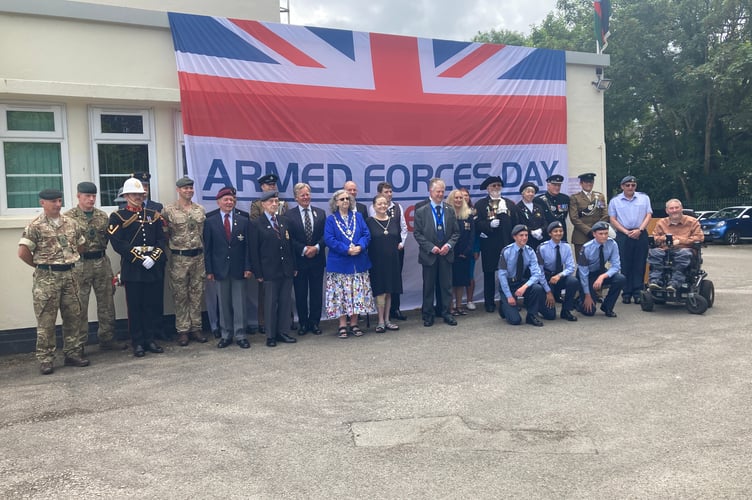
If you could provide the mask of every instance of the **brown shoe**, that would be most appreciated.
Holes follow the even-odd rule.
[[[128,346],[113,339],[107,340],[99,340],[99,350],[108,350],[117,351],[126,349]]]
[[[205,343],[209,340],[199,331],[194,331],[189,333],[189,338],[197,342],[201,343]]]
[[[78,355],[65,355],[64,366],[84,367],[89,366],[90,362],[89,360],[82,357]]]
[[[178,345],[183,346],[187,346],[189,342],[189,338],[187,333],[185,332],[179,332],[178,335],[177,341]]]
[[[51,362],[42,362],[40,365],[40,373],[43,375],[48,375],[53,373],[54,372],[53,363]]]

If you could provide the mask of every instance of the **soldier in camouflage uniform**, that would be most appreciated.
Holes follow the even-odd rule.
[[[170,253],[168,264],[169,283],[173,293],[175,308],[175,320],[179,346],[187,346],[190,338],[203,344],[208,340],[202,333],[201,301],[205,277],[205,271],[203,249],[203,228],[206,217],[205,208],[191,201],[194,194],[194,181],[186,176],[176,182],[178,200],[164,208],[162,215],[167,222]]]
[[[61,213],[63,192],[53,189],[46,189],[39,192],[40,203],[44,212],[33,219],[25,229],[19,242],[18,253],[19,258],[30,266],[35,267],[33,282],[33,302],[37,325],[37,340],[36,355],[40,365],[40,371],[44,376],[53,373],[53,364],[56,347],[56,320],[59,309],[63,320],[63,351],[65,355],[64,365],[81,367],[88,366],[89,362],[84,356],[83,351],[85,340],[80,337],[78,328],[81,309],[77,280],[73,271],[75,264],[80,259],[79,252],[80,248],[85,242],[83,231],[77,223]]]
[[[114,340],[115,309],[113,297],[113,275],[110,261],[106,254],[106,250],[108,242],[106,230],[108,225],[108,214],[94,206],[97,193],[97,186],[90,182],[80,182],[77,187],[78,205],[64,214],[76,221],[83,228],[86,240],[81,255],[81,260],[75,268],[75,273],[79,286],[79,294],[82,306],[79,330],[82,341],[87,342],[89,329],[88,316],[88,308],[90,293],[93,288],[97,304],[98,337],[100,350],[122,350],[128,346]]]

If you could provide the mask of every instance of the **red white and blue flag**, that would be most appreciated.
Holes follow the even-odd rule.
[[[610,21],[611,7],[610,0],[594,0],[594,11],[595,35],[599,53],[603,52],[608,47],[608,39],[610,36]]]
[[[475,196],[481,181],[489,175],[502,175],[506,192],[516,194],[520,185],[528,180],[544,187],[546,178],[555,172],[567,177],[565,59],[564,51],[410,37],[171,13],[169,17],[178,67],[188,172],[195,180],[200,198],[209,199],[225,184],[236,186],[241,204],[259,196],[258,177],[273,172],[280,177],[279,189],[290,199],[295,182],[309,183],[314,200],[324,202],[349,179],[359,185],[361,199],[371,199],[382,180],[393,184],[395,197],[406,208],[426,196],[430,178],[443,177],[449,190],[466,186]]]

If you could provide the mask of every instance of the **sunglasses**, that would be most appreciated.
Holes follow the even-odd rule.
[[[347,197],[343,197],[341,198],[340,198],[336,201],[349,201],[349,198]]]
[[[622,184],[626,187],[636,187],[637,184],[635,183],[624,183],[626,184]]]

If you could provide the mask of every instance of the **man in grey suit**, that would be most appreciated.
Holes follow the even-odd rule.
[[[434,307],[433,302],[434,294],[437,283],[441,293],[442,302],[441,315],[445,323],[454,326],[458,323],[449,313],[448,307],[451,303],[452,265],[454,258],[453,248],[459,237],[459,230],[454,211],[448,204],[444,203],[445,183],[441,178],[433,178],[429,183],[429,194],[430,202],[426,203],[415,211],[414,220],[414,236],[419,246],[419,262],[422,266],[423,272],[423,293],[422,314],[425,328],[432,326],[434,321]]]

